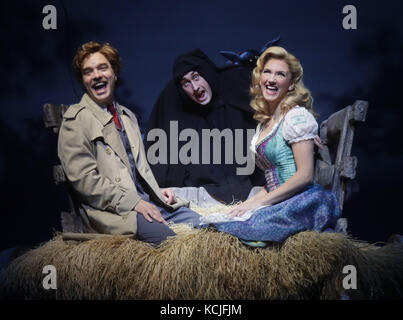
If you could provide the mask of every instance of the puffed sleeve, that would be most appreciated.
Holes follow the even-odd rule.
[[[283,127],[283,136],[287,143],[292,144],[304,140],[314,139],[317,134],[318,129],[318,125],[315,119],[311,113],[304,107],[297,106],[293,108],[285,115]]]

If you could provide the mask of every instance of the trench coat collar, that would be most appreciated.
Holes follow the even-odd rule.
[[[85,93],[82,98],[79,104],[84,106],[90,110],[93,114],[101,123],[104,127],[113,119],[112,115],[109,113],[104,111],[102,107],[100,106],[89,97],[87,93]]]

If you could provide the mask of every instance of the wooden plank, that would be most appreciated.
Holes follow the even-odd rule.
[[[107,234],[87,233],[81,233],[63,232],[62,235],[63,240],[68,241],[68,240],[83,241],[106,238],[118,237],[127,238],[127,239],[132,238],[134,239],[134,235],[113,235]]]
[[[368,102],[366,101],[360,100],[356,100],[352,107],[353,108],[352,119],[351,117],[350,121],[354,120],[352,121],[356,122],[365,122],[368,108]]]
[[[56,185],[59,185],[66,182],[67,181],[65,173],[62,166],[60,165],[54,165],[53,168],[53,178]]]
[[[63,118],[63,114],[68,108],[69,107],[63,104],[62,103],[59,107],[53,104],[47,103],[43,105],[43,117],[44,123],[46,128],[51,128],[55,134],[58,134]]]
[[[328,190],[332,188],[332,185],[334,173],[334,167],[333,165],[329,165],[323,161],[321,160],[317,160],[315,168],[315,181],[321,185],[323,187]]]

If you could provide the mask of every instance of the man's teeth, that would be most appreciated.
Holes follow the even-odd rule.
[[[98,83],[93,86],[93,88],[98,89],[104,87],[106,85],[103,81],[102,83]]]

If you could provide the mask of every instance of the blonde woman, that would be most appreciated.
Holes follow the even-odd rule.
[[[253,97],[251,105],[255,111],[254,118],[258,123],[257,129],[251,147],[256,156],[256,163],[265,173],[266,183],[263,189],[253,197],[236,206],[228,213],[232,221],[214,224],[217,229],[237,236],[246,243],[252,245],[262,245],[259,241],[268,241],[281,242],[291,235],[306,230],[324,231],[335,226],[337,219],[340,215],[340,209],[334,194],[325,190],[314,182],[314,139],[317,134],[318,127],[312,107],[312,100],[310,92],[304,85],[302,80],[303,70],[301,65],[297,58],[280,47],[269,47],[260,57],[253,71],[251,92]]]

